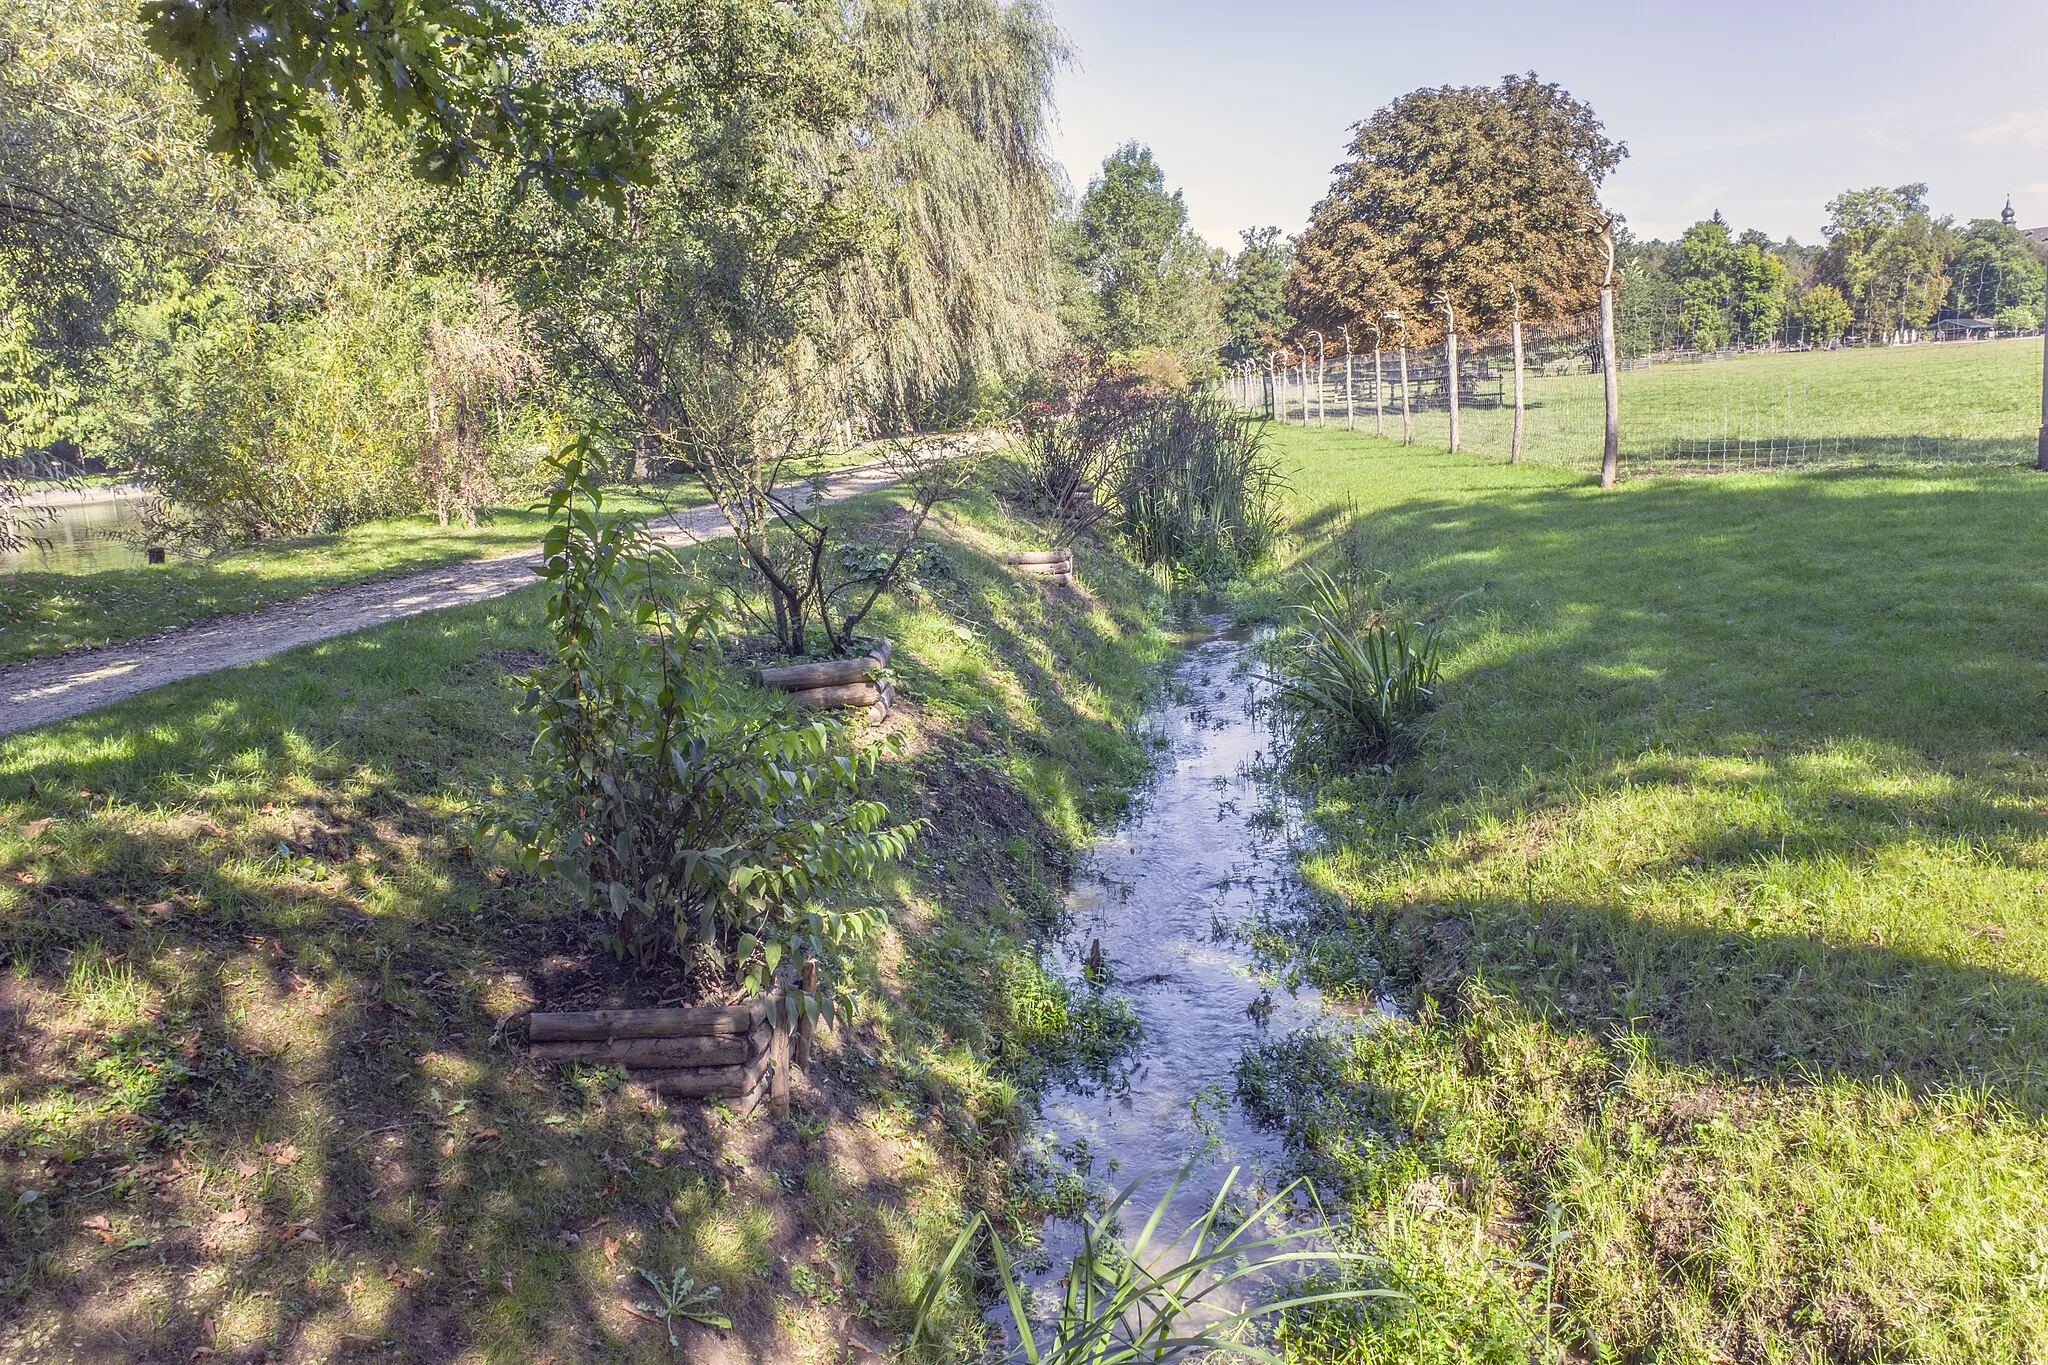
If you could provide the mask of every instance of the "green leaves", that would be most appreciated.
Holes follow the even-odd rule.
[[[789,1006],[814,1018],[835,1016],[848,1000],[846,962],[885,922],[882,912],[859,901],[865,882],[908,849],[917,826],[889,826],[886,807],[859,794],[875,756],[850,750],[838,724],[797,718],[764,694],[739,684],[709,647],[718,618],[710,606],[672,596],[658,550],[636,520],[603,511],[599,452],[583,437],[557,459],[556,525],[546,540],[556,661],[535,674],[528,705],[541,719],[528,815],[499,820],[599,917],[598,937],[632,957],[697,954],[741,992],[764,991],[795,958],[816,958],[826,974],[821,989]]]
[[[1362,584],[1340,582],[1313,566],[1306,570],[1311,600],[1297,607],[1297,633],[1276,645],[1281,664],[1274,679],[1280,711],[1292,730],[1298,759],[1328,757],[1343,762],[1392,762],[1413,745],[1421,719],[1433,705],[1442,663],[1442,610],[1421,621],[1409,621],[1379,605],[1384,577]]]
[[[1239,1172],[1233,1167],[1204,1209],[1176,1236],[1162,1231],[1190,1171],[1184,1167],[1165,1187],[1127,1247],[1119,1233],[1125,1211],[1150,1175],[1127,1184],[1100,1215],[1084,1216],[1082,1241],[1060,1283],[1065,1291],[1050,1321],[1033,1312],[1032,1291],[985,1213],[971,1220],[927,1279],[917,1301],[916,1337],[925,1335],[941,1296],[967,1253],[985,1240],[1015,1344],[1001,1359],[1045,1365],[1133,1365],[1137,1362],[1227,1358],[1277,1362],[1282,1358],[1243,1340],[1250,1327],[1319,1304],[1405,1298],[1385,1289],[1354,1287],[1285,1293],[1257,1302],[1258,1291],[1312,1271],[1364,1266],[1370,1260],[1364,1253],[1332,1249],[1333,1231],[1319,1219],[1305,1224],[1293,1216],[1298,1197],[1317,1207],[1313,1186],[1297,1180],[1247,1211],[1232,1199]]]
[[[627,185],[647,182],[653,111],[629,90],[604,103],[563,98],[522,73],[530,66],[524,30],[508,9],[492,0],[356,0],[337,6],[318,0],[145,0],[140,12],[150,46],[185,75],[211,128],[210,147],[264,173],[297,163],[327,123],[330,99],[381,112],[400,125],[418,125],[425,134],[415,167],[425,178],[445,184],[496,160],[515,163],[521,183],[533,181],[564,203],[592,196],[617,206]]]

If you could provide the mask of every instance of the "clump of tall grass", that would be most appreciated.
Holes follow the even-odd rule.
[[[1240,413],[1218,393],[1183,393],[1153,407],[1127,434],[1112,503],[1116,526],[1143,567],[1164,569],[1179,581],[1216,583],[1236,576],[1270,556],[1283,526],[1277,504],[1283,486],[1276,458],[1265,444],[1262,420]]]
[[[1311,764],[1391,764],[1413,750],[1427,713],[1434,707],[1443,662],[1445,603],[1416,620],[1384,604],[1385,575],[1349,575],[1341,581],[1312,566],[1306,572],[1309,599],[1292,607],[1293,623],[1273,644],[1275,705],[1296,761]]]
[[[1083,1236],[1060,1283],[1064,1288],[1057,1312],[1045,1321],[1032,1309],[1032,1292],[985,1213],[970,1221],[928,1279],[918,1301],[917,1337],[924,1337],[935,1307],[965,1255],[986,1240],[995,1285],[1007,1309],[1015,1344],[1001,1360],[1036,1365],[1132,1365],[1136,1362],[1232,1359],[1278,1362],[1278,1357],[1245,1339],[1256,1329],[1299,1309],[1336,1302],[1405,1297],[1391,1290],[1327,1284],[1366,1262],[1361,1253],[1330,1248],[1332,1230],[1322,1220],[1288,1226],[1299,1194],[1315,1205],[1314,1189],[1304,1180],[1291,1183],[1246,1213],[1231,1198],[1240,1171],[1233,1168],[1203,1212],[1178,1236],[1164,1235],[1161,1227],[1188,1175],[1185,1167],[1158,1198],[1130,1246],[1118,1235],[1119,1218],[1147,1176],[1126,1186],[1099,1216],[1083,1215]],[[1256,1287],[1307,1275],[1309,1287],[1256,1302]]]

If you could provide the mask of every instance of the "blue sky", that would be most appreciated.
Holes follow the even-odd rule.
[[[2048,0],[1910,4],[1732,3],[1702,6],[1400,1],[1380,5],[1266,1],[1050,0],[1056,20],[1078,48],[1078,63],[1061,78],[1055,148],[1078,192],[1117,143],[1130,138],[1152,145],[1171,185],[1184,188],[1193,226],[1214,244],[1236,248],[1238,228],[1267,223],[1297,231],[1344,153],[1349,126],[1392,98],[1420,86],[1491,83],[1507,72],[1532,69],[1589,102],[1631,155],[1609,181],[1606,198],[1641,237],[1669,237],[1718,208],[1737,226],[1818,241],[1828,199],[1844,188],[1926,181],[1935,210],[1963,219],[1995,215],[2010,190],[2024,228],[2048,224]]]

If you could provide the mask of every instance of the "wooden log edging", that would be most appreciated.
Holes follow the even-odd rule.
[[[896,694],[891,683],[878,677],[893,654],[893,644],[885,639],[866,655],[851,658],[758,669],[753,678],[761,686],[785,692],[798,707],[829,709],[864,708],[865,720],[876,721],[888,716]]]
[[[779,1017],[779,992],[736,1006],[535,1013],[528,1016],[529,1058],[542,1064],[584,1063],[625,1066],[628,1078],[662,1095],[739,1100],[742,1113],[750,1112],[766,1093],[786,1106],[789,1042]]]
[[[1073,553],[1071,549],[1044,551],[1015,551],[1004,554],[1004,563],[1018,572],[1029,575],[1050,578],[1063,584],[1071,582],[1074,569]]]

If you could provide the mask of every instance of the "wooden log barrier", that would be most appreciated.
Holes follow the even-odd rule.
[[[792,702],[799,707],[813,708],[869,707],[881,699],[881,690],[878,684],[866,681],[788,690]]]
[[[572,1061],[652,1067],[711,1067],[746,1064],[760,1055],[766,1048],[768,1025],[764,1023],[748,1034],[728,1033],[645,1038],[613,1038],[600,1041],[534,1043],[529,1054],[536,1060],[553,1062]]]
[[[753,676],[761,686],[786,692],[797,706],[807,708],[862,708],[868,720],[877,720],[887,715],[894,697],[893,687],[877,678],[893,654],[893,643],[884,640],[867,654],[853,658],[759,669]]]
[[[660,1009],[622,1009],[564,1013],[536,1013],[529,1015],[529,1036],[534,1043],[565,1041],[605,1041],[618,1038],[664,1038],[726,1033],[749,1034],[767,1020],[768,1003],[764,997],[739,1006]]]
[[[563,1013],[536,1013],[528,1016],[531,1059],[544,1064],[579,1062],[625,1066],[629,1079],[665,1095],[702,1098],[721,1097],[741,1100],[748,1111],[766,1095],[786,1107],[788,1038],[779,1016],[779,993],[736,1006],[669,1009],[626,1009]]]
[[[1021,574],[1048,578],[1061,584],[1071,584],[1074,571],[1073,552],[1070,548],[1065,550],[1009,552],[1004,557],[1005,563]]]

